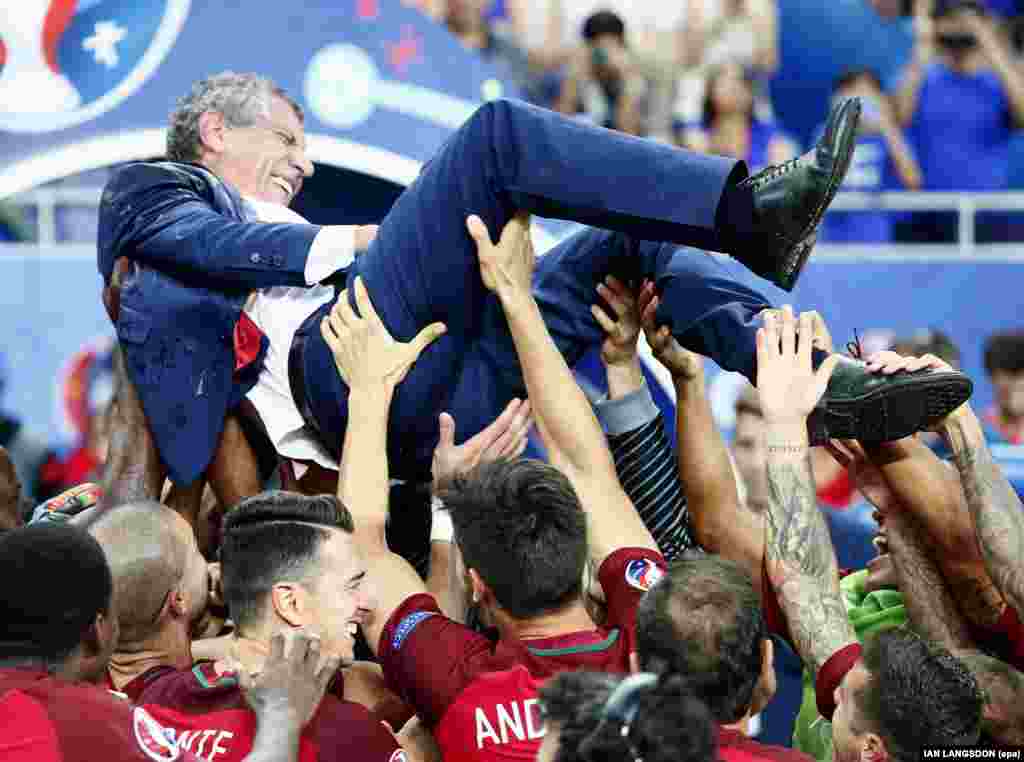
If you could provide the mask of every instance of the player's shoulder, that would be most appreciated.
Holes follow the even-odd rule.
[[[162,673],[144,687],[137,698],[137,703],[141,705],[157,705],[198,712],[210,711],[214,705],[218,710],[244,705],[237,677],[233,672],[219,672],[213,662],[200,662],[191,668]]]
[[[663,577],[667,568],[667,562],[661,553],[650,548],[634,547],[618,548],[606,557],[599,570],[598,576],[607,596],[612,592],[608,589],[630,589],[643,593]]]

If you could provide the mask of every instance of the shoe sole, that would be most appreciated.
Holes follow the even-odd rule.
[[[856,133],[860,118],[861,108],[858,101],[853,107],[858,113],[853,117],[849,138],[841,147],[840,153],[834,166],[824,195],[808,224],[799,236],[798,241],[787,253],[786,260],[795,260],[783,281],[776,284],[787,291],[791,291],[796,281],[811,253],[816,241],[812,237],[819,226],[824,215],[839,189],[849,169],[856,143]],[[840,110],[848,107],[844,105]]]
[[[814,444],[823,444],[826,439],[852,439],[867,443],[877,443],[898,440],[927,429],[937,423],[970,398],[973,388],[971,380],[962,374],[944,373],[929,373],[898,385],[882,387],[857,398],[827,402],[820,422],[813,433]]]

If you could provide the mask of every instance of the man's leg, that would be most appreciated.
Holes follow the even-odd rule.
[[[534,293],[551,336],[571,367],[587,352],[602,343],[606,334],[590,313],[590,306],[600,299],[595,288],[609,273],[626,282],[639,283],[644,277],[656,281],[662,302],[657,316],[686,348],[712,359],[725,369],[740,372],[753,381],[755,377],[756,334],[760,313],[771,306],[762,294],[736,281],[719,257],[669,244],[632,240],[626,235],[591,229],[567,239],[539,259],[534,277]],[[480,339],[471,346],[449,408],[459,425],[460,437],[479,430],[512,398],[526,393],[515,349],[498,301],[492,298],[486,302]]]
[[[386,216],[370,249],[355,261],[351,275],[360,275],[391,334],[408,341],[424,324],[445,321],[449,332],[426,350],[399,389],[392,408],[390,456],[397,469],[435,436],[437,414],[445,408],[459,375],[465,350],[481,333],[481,318],[488,294],[480,279],[475,247],[465,229],[466,216],[477,213],[496,236],[517,210],[599,224],[639,238],[665,239],[715,249],[727,246],[716,224],[724,194],[746,175],[742,162],[696,154],[586,125],[522,104],[499,100],[483,106],[442,148]],[[325,445],[337,452],[345,428],[347,394],[319,331],[319,321],[331,309],[328,303],[301,328],[298,341],[305,341],[302,373],[310,412]]]

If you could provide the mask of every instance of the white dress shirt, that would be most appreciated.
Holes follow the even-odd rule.
[[[305,271],[308,287],[276,287],[256,291],[246,305],[246,313],[269,339],[269,348],[257,383],[247,395],[259,413],[271,441],[281,456],[295,460],[313,461],[326,468],[338,470],[338,463],[306,425],[294,401],[290,387],[288,369],[288,357],[295,333],[305,320],[325,303],[334,298],[334,287],[319,285],[319,281],[352,263],[355,252],[355,226],[325,226],[315,237],[308,256]],[[309,223],[298,214],[282,205],[246,198],[259,220],[264,222]]]

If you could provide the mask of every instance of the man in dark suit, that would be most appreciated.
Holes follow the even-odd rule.
[[[416,479],[427,476],[441,410],[454,411],[462,437],[479,432],[522,387],[516,356],[500,308],[481,283],[475,248],[464,227],[467,215],[478,214],[493,234],[520,210],[604,227],[575,235],[540,260],[535,288],[550,332],[571,363],[605,337],[590,311],[596,285],[612,272],[625,282],[654,279],[662,298],[657,317],[687,346],[753,378],[754,335],[767,299],[735,281],[715,258],[679,247],[679,243],[728,253],[756,273],[790,290],[813,246],[816,229],[849,164],[859,111],[857,100],[835,107],[820,145],[802,158],[748,177],[743,162],[697,154],[587,126],[521,103],[499,100],[484,105],[453,135],[396,203],[362,257],[320,258],[318,250],[335,235],[330,227],[243,222],[248,212],[237,191],[256,201],[287,205],[310,170],[299,123],[286,124],[298,108],[259,77],[226,75],[201,82],[172,119],[167,162],[129,165],[114,175],[102,198],[99,241],[101,270],[109,284],[118,256],[138,263],[122,291],[117,330],[161,455],[176,483],[194,481],[210,463],[225,414],[253,388],[264,350],[245,329],[250,320],[243,310],[248,292],[278,286],[305,287],[348,264],[347,282],[360,275],[390,333],[406,341],[430,323],[444,322],[448,332],[426,350],[397,393],[389,429],[389,454],[395,476]],[[872,377],[861,364],[848,363],[837,370],[814,427],[816,437],[883,439],[906,436],[969,395],[971,383],[958,373]],[[319,326],[335,300],[323,299],[283,337],[290,401],[323,447],[336,456],[347,422],[347,390],[339,378]],[[263,95],[268,106],[249,119],[228,112]],[[214,82],[231,94],[233,76],[240,91],[218,100]],[[280,307],[281,321],[295,320],[293,305]]]

